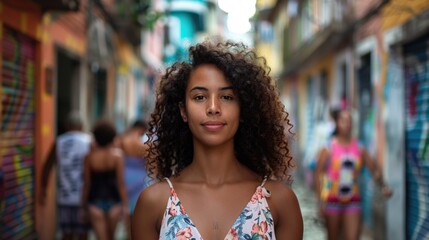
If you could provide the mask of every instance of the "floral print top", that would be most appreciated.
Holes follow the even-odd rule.
[[[272,194],[264,187],[266,181],[266,177],[261,185],[257,187],[256,191],[253,195],[251,199],[236,220],[226,236],[223,238],[226,240],[275,240],[274,225],[273,218],[266,199]],[[166,178],[171,190],[165,213],[162,221],[159,240],[201,240],[203,239],[200,233],[187,214],[172,185],[171,181],[167,178]]]

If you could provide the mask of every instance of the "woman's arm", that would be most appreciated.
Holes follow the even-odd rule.
[[[288,240],[301,240],[303,237],[303,220],[298,200],[294,192],[287,186],[281,183],[276,183],[272,190],[272,196],[271,196],[273,205],[274,205],[272,210],[276,211],[275,215],[278,217],[275,220],[275,233],[277,239]]]
[[[376,163],[376,161],[372,160],[368,152],[365,148],[361,148],[361,154],[364,164],[369,170],[376,183],[378,184],[384,196],[389,197],[393,194],[389,187],[385,184],[382,173],[380,169]]]
[[[84,158],[83,173],[83,186],[82,193],[81,206],[85,208],[87,207],[88,196],[89,192],[89,188],[91,183],[90,174],[89,154]]]
[[[114,157],[116,157],[116,160],[117,184],[121,200],[123,208],[124,211],[129,210],[128,199],[125,182],[125,173],[124,160],[123,155],[121,151],[118,151],[118,154]]]
[[[368,152],[365,148],[362,148],[361,150],[361,154],[364,164],[369,170],[370,171],[372,176],[376,182],[382,186],[384,185],[384,183],[381,172],[377,165],[375,161],[372,160]]]
[[[321,149],[318,155],[315,172],[314,176],[316,197],[320,200],[321,195],[321,191],[322,187],[321,184],[321,179],[325,170],[326,163],[328,159],[329,155],[329,150],[326,148],[322,148],[324,149]]]
[[[57,161],[57,155],[56,151],[57,151],[56,141],[52,146],[50,151],[45,162],[42,170],[41,181],[41,193],[39,201],[43,206],[45,203],[46,195],[48,184],[49,177],[53,167],[56,165]]]

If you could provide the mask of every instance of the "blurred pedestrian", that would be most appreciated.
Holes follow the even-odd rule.
[[[283,180],[288,179],[293,162],[289,154],[288,131],[291,126],[263,58],[259,58],[256,53],[241,44],[229,42],[216,44],[205,42],[191,47],[189,51],[191,58],[190,62],[178,62],[167,70],[161,81],[154,113],[150,123],[147,161],[150,174],[155,173],[159,182],[150,186],[143,191],[137,203],[132,222],[132,239],[203,239],[254,239],[303,239],[303,221],[298,202],[294,193]],[[152,139],[156,129],[156,140]]]
[[[125,162],[125,177],[129,206],[130,218],[132,215],[139,195],[150,182],[147,173],[145,165],[145,160],[144,156],[146,155],[147,145],[142,141],[148,127],[148,123],[142,120],[136,120],[125,132],[119,139],[119,145],[124,152]],[[130,231],[130,219],[126,218],[126,223],[128,230],[128,235],[131,236]]]
[[[113,125],[109,121],[101,120],[95,124],[92,132],[95,140],[95,145],[86,157],[84,163],[84,185],[82,197],[82,203],[84,207],[88,209],[89,217],[91,224],[96,236],[100,240],[113,240],[116,231],[116,227],[122,216],[128,217],[128,203],[124,178],[124,158],[122,150],[115,146],[116,131]]]
[[[57,188],[57,197],[59,224],[60,229],[62,233],[62,239],[72,239],[77,236],[80,239],[87,239],[87,234],[90,228],[89,222],[84,218],[80,217],[81,214],[84,215],[84,211],[81,207],[81,200],[83,181],[83,161],[90,148],[91,140],[91,136],[83,131],[83,122],[78,112],[73,112],[68,115],[66,125],[67,131],[59,136],[57,138],[49,154],[42,171],[42,184],[41,203],[45,205],[47,187],[50,173],[54,165],[57,165],[57,177],[58,181]]]
[[[359,177],[363,166],[367,167],[378,184],[384,196],[389,197],[392,193],[385,183],[380,170],[365,148],[359,144],[357,139],[352,136],[352,117],[348,110],[332,111],[332,116],[335,121],[335,129],[332,137],[328,145],[320,151],[316,171],[315,184],[320,206],[320,211],[325,220],[327,231],[327,239],[332,240],[344,239],[359,240],[361,233],[361,199],[358,182]]]
[[[148,127],[147,123],[141,120],[137,120],[125,133],[121,138],[120,142],[120,146],[123,151],[125,160],[125,179],[127,190],[129,205],[130,215],[133,212],[139,195],[141,191],[145,188],[149,181],[146,170],[145,165],[145,160],[144,156],[146,155],[147,147],[144,143],[142,139]]]

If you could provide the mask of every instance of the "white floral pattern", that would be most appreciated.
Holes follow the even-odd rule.
[[[270,196],[270,192],[264,187],[265,179],[261,186],[257,187],[256,191],[244,209],[240,214],[224,239],[227,240],[275,240],[274,225],[273,219],[266,198]],[[160,240],[201,240],[203,239],[200,233],[187,214],[176,193],[169,180],[167,179],[171,189],[170,195],[165,212],[163,217],[160,234]]]

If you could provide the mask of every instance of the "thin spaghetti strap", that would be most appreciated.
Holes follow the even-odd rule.
[[[165,177],[164,179],[166,180],[170,188],[173,189],[173,186],[170,180],[168,179],[170,178]]]
[[[265,176],[263,180],[261,185],[260,186],[260,187],[264,187],[265,184],[267,180],[267,176]]]
[[[264,196],[269,198],[271,196],[271,192],[267,189],[264,187],[266,186],[264,186],[268,178],[266,175],[263,180],[261,185],[257,188],[263,189],[262,190]]]

